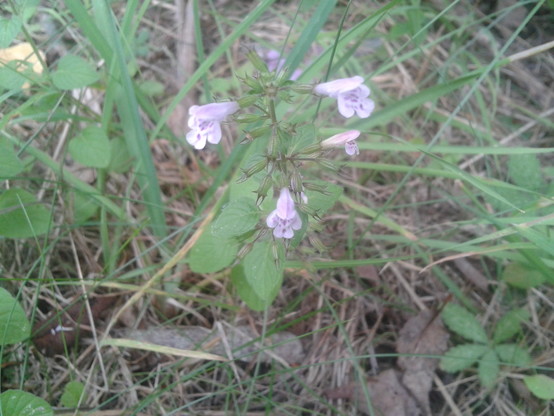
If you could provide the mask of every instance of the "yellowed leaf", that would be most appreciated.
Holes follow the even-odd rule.
[[[41,62],[45,62],[45,56],[42,51],[38,51],[40,58],[37,55],[31,44],[27,42],[24,42],[17,45],[4,49],[0,49],[0,66],[6,65],[8,63],[14,61],[20,61],[21,63],[17,65],[17,70],[21,72],[25,71],[30,66],[35,73],[42,74],[44,68]],[[29,83],[25,82],[23,85],[23,89],[29,88]]]

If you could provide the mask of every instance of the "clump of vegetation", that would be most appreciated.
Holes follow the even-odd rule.
[[[552,268],[554,252],[550,236],[553,203],[552,138],[552,8],[548,2],[486,3],[396,0],[380,4],[349,1],[165,2],[9,0],[0,4],[0,294],[0,415],[20,415],[26,408],[41,416],[66,411],[86,415],[106,411],[132,415],[224,412],[230,414],[453,414],[544,415],[552,413]]]

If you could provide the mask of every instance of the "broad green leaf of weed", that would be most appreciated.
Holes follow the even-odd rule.
[[[85,386],[81,382],[77,381],[71,381],[65,385],[63,394],[60,399],[62,405],[67,408],[77,408],[80,402],[84,401]]]
[[[316,134],[315,129],[313,125],[306,125],[297,128],[295,134],[293,142],[292,140],[288,150],[289,154],[291,154],[313,144],[314,144]]]
[[[229,266],[234,261],[239,248],[237,242],[233,239],[225,239],[221,237],[213,235],[208,229],[201,236],[192,248],[188,257],[189,266],[193,272],[200,273],[215,273]]]
[[[540,286],[545,280],[544,276],[540,271],[520,263],[509,263],[504,269],[501,276],[501,279],[513,287],[521,289],[528,289]]]
[[[487,335],[480,323],[473,314],[466,309],[458,305],[449,302],[442,312],[442,318],[445,324],[453,331],[465,338],[476,342],[486,344],[488,341]]]
[[[0,138],[0,178],[7,179],[15,176],[19,174],[24,168],[23,162],[20,160],[15,151],[12,144],[5,139]],[[0,76],[1,79],[1,73]]]
[[[532,394],[541,399],[546,400],[554,400],[554,378],[541,374],[524,377],[524,382],[527,387],[531,392]]]
[[[508,173],[514,184],[530,190],[537,191],[543,187],[544,182],[541,170],[540,162],[536,155],[532,154],[521,154],[519,155],[511,155],[508,160]]]
[[[284,260],[285,256],[282,244],[266,241],[258,243],[255,243],[251,251],[245,257],[242,264],[246,280],[259,299],[268,307],[277,295],[281,287],[283,279]],[[277,254],[279,260],[276,264],[273,254]],[[273,253],[276,249],[277,253]]]
[[[22,24],[22,20],[18,15],[13,15],[8,18],[0,17],[0,48],[5,48],[9,46],[21,30]]]
[[[495,351],[490,348],[481,358],[479,362],[478,369],[478,375],[482,385],[488,389],[493,387],[497,379],[499,372],[499,362],[498,357]]]
[[[532,360],[527,350],[515,344],[504,344],[495,346],[495,350],[502,362],[508,363],[518,367],[525,367],[529,366]]]
[[[486,345],[476,344],[463,344],[452,348],[445,353],[440,362],[441,369],[447,372],[457,372],[469,368],[490,349]]]
[[[13,188],[6,191],[0,195],[0,235],[9,238],[26,238],[41,235],[48,231],[50,223],[50,214],[49,210],[37,201],[35,197],[25,190],[17,188]]]
[[[259,187],[262,180],[265,176],[265,172],[261,172],[254,175],[245,181],[240,183],[233,181],[229,187],[229,198],[231,201],[243,198],[247,198],[251,199],[256,197],[256,192]],[[273,195],[268,195],[260,205],[260,209],[264,212],[269,212],[275,208],[275,202],[271,196]],[[247,166],[251,166],[255,161],[250,161]]]
[[[247,280],[244,272],[244,268],[241,264],[232,269],[231,274],[231,281],[236,290],[239,297],[243,301],[247,304],[250,309],[257,311],[262,311],[266,309],[269,305],[266,300],[260,298],[257,294],[253,289]]]
[[[88,195],[78,192],[73,192],[71,195],[72,199],[72,203],[73,220],[75,224],[80,224],[84,223],[96,214],[98,210],[99,206],[97,201],[92,197]]]
[[[18,65],[17,62],[12,61],[2,66],[0,61],[0,88],[7,90],[20,90],[27,79],[17,70]]]
[[[8,390],[0,394],[0,415],[5,416],[53,416],[53,411],[50,405],[44,400],[29,393],[19,390]]]
[[[518,308],[510,311],[503,316],[498,322],[494,331],[493,337],[493,341],[495,344],[499,344],[511,338],[515,335],[521,331],[521,323],[529,319],[529,313],[526,309]]]
[[[17,301],[11,295],[8,291],[0,287],[0,345],[4,345],[13,344],[24,340],[29,337],[31,328],[29,322],[23,309]]]
[[[126,144],[125,140],[121,137],[117,137],[110,140],[111,151],[110,149],[110,161],[107,169],[111,172],[120,173],[125,173],[131,168],[133,159]]]
[[[85,166],[96,168],[106,168],[109,166],[111,155],[111,146],[108,138],[104,130],[99,127],[91,126],[86,128],[76,137],[72,139],[69,143],[68,149],[71,156],[79,163]]]
[[[138,84],[139,89],[147,96],[150,97],[160,96],[164,94],[167,88],[161,83],[153,80],[144,80]]]
[[[65,90],[70,90],[84,87],[93,83],[99,79],[99,75],[93,65],[86,60],[78,56],[70,54],[67,54],[60,59],[58,63],[57,70],[52,73],[52,79],[55,86],[60,89]]]
[[[244,197],[237,200],[233,200],[223,207],[221,213],[212,225],[211,230],[215,236],[223,239],[233,237],[239,236],[253,230],[260,218],[260,213],[253,199]]]

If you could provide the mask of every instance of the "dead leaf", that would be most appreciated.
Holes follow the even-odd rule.
[[[9,48],[0,49],[0,66],[12,61],[21,61],[21,64],[17,65],[17,71],[24,72],[30,66],[33,71],[37,74],[42,74],[44,68],[41,62],[45,62],[45,56],[42,51],[38,51],[40,58],[37,55],[31,44],[27,42],[24,42]],[[23,86],[24,91],[29,88],[29,82],[25,82]]]
[[[252,342],[260,337],[247,326],[234,327],[222,324],[220,332],[215,324],[212,329],[198,326],[189,326],[177,329],[163,328],[155,328],[132,330],[125,331],[125,337],[133,340],[151,343],[184,350],[196,350],[200,349],[204,351],[230,358],[249,362],[262,347],[266,353],[261,356],[261,360],[268,361],[276,359],[290,365],[302,362],[305,356],[302,346],[298,338],[289,332],[280,332],[267,337],[263,347],[257,342]],[[232,352],[232,357],[228,356],[228,352]]]
[[[397,359],[397,364],[403,371],[401,378],[403,384],[411,393],[426,414],[430,415],[429,393],[431,389],[434,374],[439,362],[439,358],[426,357],[421,355],[441,356],[447,349],[448,334],[445,330],[441,320],[433,311],[425,310],[409,319],[399,332],[397,343],[397,352],[402,355]]]
[[[367,391],[369,395],[371,404],[368,401],[363,387],[356,383],[352,383],[346,386],[324,392],[325,396],[330,399],[346,398],[353,402],[357,409],[364,414],[371,414],[387,416],[419,416],[422,414],[416,402],[400,381],[396,370],[390,369],[382,372],[376,377],[368,379],[367,384]],[[373,412],[369,409],[371,405]]]
[[[83,331],[90,332],[90,320],[83,299],[80,298],[67,308],[61,311],[55,311],[51,313],[44,319],[39,321],[34,325],[32,338],[33,342],[39,351],[47,356],[51,356],[64,353],[66,349],[70,349],[78,345],[82,340],[84,336]],[[102,296],[89,299],[93,319],[97,319],[108,310],[108,307],[115,301],[115,297],[111,296]]]

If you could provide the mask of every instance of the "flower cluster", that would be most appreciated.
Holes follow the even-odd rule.
[[[261,56],[266,62],[260,61],[260,56],[250,57],[255,67],[261,71],[256,77],[243,79],[245,83],[250,89],[249,94],[236,102],[232,101],[206,104],[201,106],[195,105],[189,109],[188,126],[190,130],[186,135],[186,141],[196,149],[204,149],[207,143],[218,144],[222,137],[221,123],[240,109],[255,104],[256,109],[262,109],[262,113],[233,116],[238,123],[258,123],[259,127],[246,132],[246,137],[250,140],[269,134],[267,149],[262,158],[245,170],[241,180],[245,180],[263,170],[267,171],[257,192],[259,205],[269,190],[277,186],[280,190],[275,209],[266,218],[266,226],[273,230],[274,238],[292,239],[295,232],[302,228],[302,220],[296,208],[292,193],[298,196],[301,210],[309,214],[306,197],[303,192],[304,184],[299,170],[302,165],[302,160],[320,160],[323,150],[342,147],[349,156],[359,155],[359,149],[356,141],[361,133],[357,130],[349,130],[335,135],[305,148],[298,153],[289,154],[286,150],[290,145],[289,141],[295,137],[294,130],[276,118],[275,104],[278,99],[289,101],[291,91],[299,93],[311,93],[336,99],[339,113],[347,119],[356,115],[361,118],[368,118],[374,110],[375,102],[369,98],[370,90],[364,83],[364,78],[359,75],[318,84],[314,86],[300,85],[295,86],[294,82],[301,72],[297,71],[293,73],[289,80],[285,80],[282,71],[285,61],[277,51],[272,50]],[[310,214],[317,218],[317,213]]]

